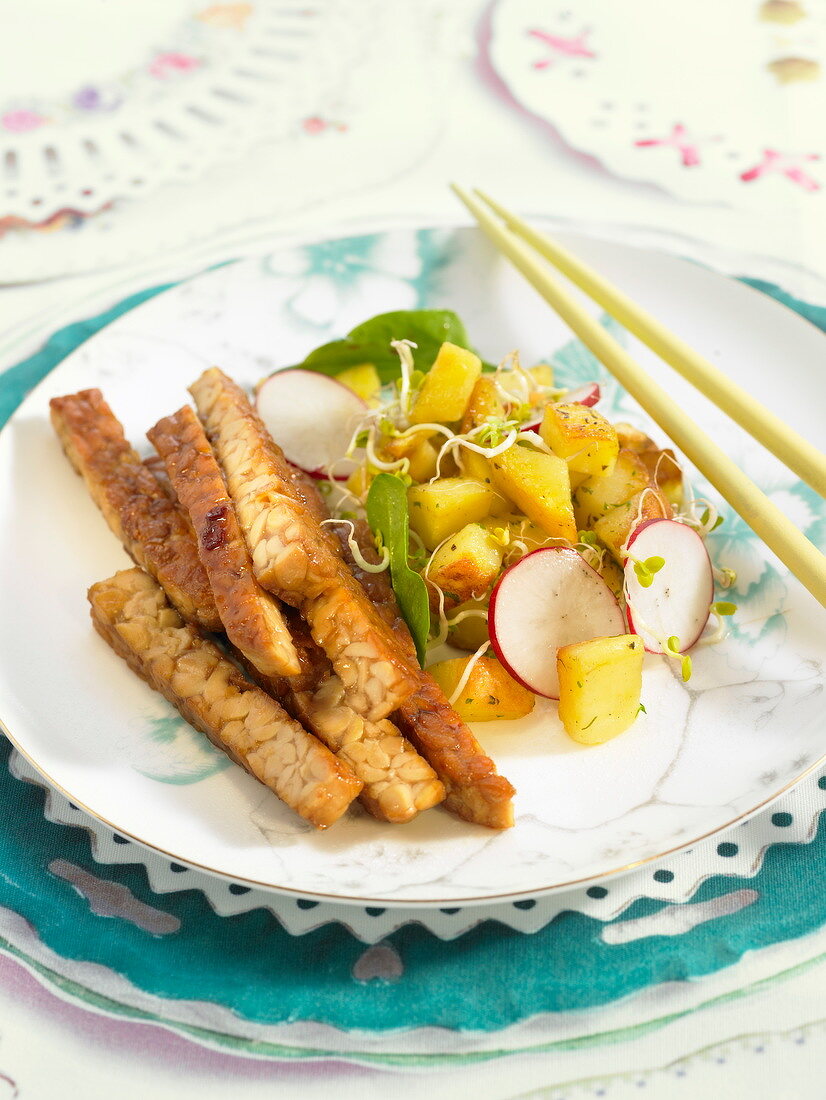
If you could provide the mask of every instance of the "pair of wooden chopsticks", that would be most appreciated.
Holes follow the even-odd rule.
[[[659,384],[649,377],[621,345],[572,296],[536,256],[545,258],[775,455],[822,496],[826,496],[826,456],[634,302],[557,243],[544,236],[478,190],[475,197],[456,185],[451,187],[474,216],[482,230],[529,281],[592,352],[740,516],[814,596],[826,607],[826,558],[700,427],[693,423]]]

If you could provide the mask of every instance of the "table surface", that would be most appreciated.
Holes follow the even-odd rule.
[[[28,934],[32,950],[24,957],[5,948],[0,955],[0,1100],[6,1097],[111,1096],[113,1080],[121,1097],[243,1095],[373,1096],[391,1089],[401,1098],[418,1096],[428,1087],[437,1095],[558,1098],[695,1097],[722,1089],[731,1097],[820,1098],[826,1063],[826,1022],[822,999],[826,929],[750,952],[732,965],[686,983],[675,974],[622,1002],[587,1011],[534,1018],[487,1037],[433,1030],[372,1037],[322,1034],[314,1024],[298,1021],[284,1026],[282,1057],[242,1055],[144,1020],[81,1002],[48,964],[50,949],[10,910],[0,908],[0,922],[20,944]],[[143,287],[186,277],[218,261],[267,251],[285,240],[404,224],[449,224],[466,220],[446,186],[450,179],[480,185],[521,211],[544,214],[617,239],[668,249],[736,274],[771,280],[809,302],[826,303],[826,222],[782,203],[768,212],[679,200],[648,184],[620,180],[562,142],[558,135],[516,106],[492,71],[483,48],[490,29],[492,6],[472,0],[416,5],[419,28],[427,47],[427,79],[438,83],[437,109],[423,95],[423,117],[409,119],[409,146],[405,145],[405,124],[394,116],[392,90],[383,113],[369,116],[370,133],[387,144],[387,166],[365,162],[362,185],[301,198],[284,180],[250,219],[241,206],[211,232],[207,226],[166,248],[94,271],[73,263],[74,274],[21,283],[7,257],[20,256],[20,236],[0,240],[0,372],[35,351],[57,328],[101,312]],[[246,187],[254,158],[211,171],[192,188],[206,204]],[[168,185],[146,200],[159,224],[173,223],[187,201],[187,187]],[[359,147],[359,117],[352,117],[349,134],[320,135],[336,159]],[[571,1040],[572,1029],[612,1039],[598,1044]],[[411,14],[405,0],[386,5],[402,22]],[[81,260],[85,231],[61,229],[71,238]],[[114,220],[134,217],[129,204],[106,215]]]

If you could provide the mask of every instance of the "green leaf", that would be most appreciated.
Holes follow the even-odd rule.
[[[737,605],[728,601],[717,601],[711,605],[711,610],[721,616],[731,616],[737,611]]]
[[[430,622],[429,603],[426,584],[420,575],[410,568],[408,562],[409,527],[406,489],[402,480],[393,474],[379,473],[371,483],[366,502],[367,519],[374,534],[389,551],[391,583],[401,611],[413,638],[420,665],[424,665]]]
[[[645,560],[645,565],[651,574],[655,574],[663,568],[665,564],[665,560],[659,556],[652,556]]]
[[[430,369],[443,342],[448,341],[464,348],[470,348],[465,327],[456,314],[448,310],[414,310],[388,312],[377,316],[355,327],[345,338],[328,343],[314,350],[298,366],[333,376],[346,368],[366,362],[374,363],[382,385],[395,380],[400,373],[398,356],[391,346],[391,340],[409,340],[417,345],[412,351],[416,371],[426,372]]]

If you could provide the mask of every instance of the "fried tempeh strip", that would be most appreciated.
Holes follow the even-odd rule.
[[[390,721],[369,722],[359,716],[347,705],[342,684],[326,656],[313,642],[306,624],[294,609],[284,609],[302,666],[302,674],[291,679],[258,678],[263,687],[282,700],[287,710],[351,767],[364,786],[359,799],[374,817],[396,824],[408,822],[420,812],[441,802],[445,796],[444,787],[430,766]]]
[[[141,570],[133,567],[91,587],[88,594],[94,627],[131,668],[177,707],[181,715],[303,817],[322,829],[336,821],[358,794],[362,786],[351,770],[287,714],[275,701],[240,672],[213,642],[203,637],[194,626],[184,623],[155,581]]]
[[[513,786],[505,777],[498,774],[494,763],[485,753],[470,729],[453,709],[437,684],[426,672],[420,672],[416,692],[403,702],[392,717],[400,730],[433,767],[446,788],[445,807],[466,820],[493,828],[506,828],[513,825]],[[413,643],[399,609],[386,572],[373,573],[360,569],[342,531],[341,538],[342,552],[375,605],[398,637],[405,640],[409,650],[413,651]],[[364,521],[356,521],[354,534],[365,560],[379,561],[369,529]]]
[[[216,367],[205,372],[190,389],[223,471],[251,554],[257,581],[285,602],[299,609],[309,624],[314,640],[329,656],[353,710],[372,722],[385,718],[414,690],[417,676],[407,653],[398,643],[332,545],[332,540],[304,504],[295,489],[289,464],[250,405],[244,392]]]
[[[147,434],[163,460],[172,486],[181,504],[188,512],[198,544],[198,553],[207,575],[224,628],[230,640],[260,672],[266,675],[293,676],[300,672],[298,657],[277,601],[256,582],[246,544],[241,533],[233,504],[228,495],[221,471],[198,418],[190,407],[185,406],[172,415],[160,420]]]
[[[157,579],[183,616],[210,631],[221,630],[221,621],[190,530],[173,501],[125,438],[122,427],[97,388],[50,400],[51,417],[54,428],[73,467],[84,479],[92,497],[112,530],[135,562]]]

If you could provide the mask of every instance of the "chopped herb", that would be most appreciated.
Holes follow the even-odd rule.
[[[642,703],[640,703],[638,709],[637,713],[639,714],[641,712],[647,715],[647,711],[645,707]]]
[[[598,716],[596,715],[595,715],[588,724],[582,727],[583,731],[588,729],[596,721]]]

